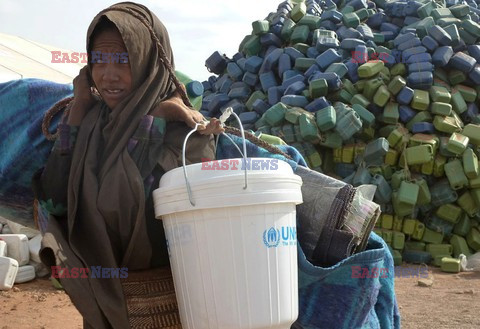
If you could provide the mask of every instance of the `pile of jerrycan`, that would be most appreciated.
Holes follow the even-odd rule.
[[[420,0],[387,1],[383,0],[289,0],[280,3],[275,11],[252,23],[252,32],[241,41],[238,52],[230,57],[216,50],[206,61],[206,67],[213,75],[203,83],[204,90],[201,111],[207,117],[217,117],[229,106],[240,116],[244,128],[251,130],[260,138],[273,144],[286,143],[295,147],[304,157],[311,168],[353,185],[374,184],[377,188],[374,201],[381,205],[382,214],[374,229],[390,246],[396,265],[405,262],[433,264],[448,272],[460,272],[460,254],[468,256],[480,251],[480,168],[480,117],[478,108],[480,92],[480,3],[473,0],[448,0],[442,1]]]
[[[24,226],[11,221],[5,220],[0,217],[0,291],[10,289],[16,284],[27,282],[39,277],[44,277],[49,274],[49,270],[46,266],[42,264],[39,255],[42,237],[39,231]]]

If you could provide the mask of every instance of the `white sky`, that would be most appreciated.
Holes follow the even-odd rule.
[[[207,79],[211,75],[204,66],[206,60],[213,52],[217,50],[231,58],[238,50],[238,46],[245,35],[251,33],[253,21],[263,19],[271,12],[276,11],[278,5],[282,0],[142,0],[137,2],[146,6],[154,12],[168,29],[175,57],[176,69],[181,71],[193,78],[201,81]],[[18,36],[49,45],[81,52],[85,51],[86,32],[89,24],[93,18],[100,10],[120,1],[100,0],[0,0],[0,32]]]

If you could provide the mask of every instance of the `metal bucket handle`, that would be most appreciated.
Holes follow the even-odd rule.
[[[234,112],[232,107],[228,107],[220,117],[219,119],[223,127],[226,120],[232,115],[236,118],[239,124],[243,141],[243,153],[236,144],[231,137],[224,133],[221,134],[229,139],[234,145],[238,150],[242,156],[244,161],[244,165],[245,183],[243,189],[247,189],[248,184],[247,169],[247,160],[246,141],[243,126],[240,119],[238,115]],[[182,160],[184,176],[188,194],[189,196],[189,200],[192,206],[195,206],[195,202],[194,202],[190,184],[187,173],[186,166],[186,145],[189,138],[193,133],[197,131],[198,127],[203,124],[208,124],[208,121],[205,121],[201,123],[196,123],[195,127],[186,135],[183,145],[182,154]]]

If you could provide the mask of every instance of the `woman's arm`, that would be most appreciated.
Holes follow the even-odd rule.
[[[212,118],[208,122],[200,112],[185,105],[178,92],[176,92],[173,96],[157,105],[157,107],[152,110],[150,114],[155,117],[163,118],[168,122],[178,121],[179,122],[184,122],[189,128],[194,128],[197,123],[202,124],[197,128],[199,133],[203,135],[218,134],[222,133],[225,130],[221,127],[219,119]]]

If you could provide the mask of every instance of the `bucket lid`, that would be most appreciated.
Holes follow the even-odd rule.
[[[156,218],[177,212],[226,207],[290,202],[297,204],[302,203],[301,185],[302,181],[300,177],[294,174],[290,165],[286,162],[278,159],[266,158],[248,158],[245,166],[243,157],[232,159],[218,160],[199,163],[186,166],[187,173],[195,206],[191,205],[182,166],[164,174],[160,181],[159,188],[153,191],[153,196]],[[245,167],[247,171],[248,183],[245,190]]]

